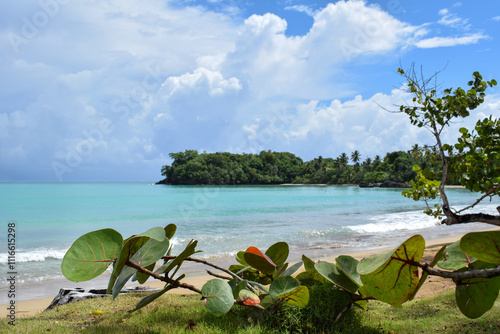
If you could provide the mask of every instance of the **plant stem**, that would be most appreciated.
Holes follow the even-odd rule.
[[[192,285],[186,283],[182,283],[167,276],[162,276],[155,273],[141,266],[130,260],[127,260],[125,264],[141,272],[153,277],[154,278],[159,280],[170,284],[175,288],[182,288],[190,290],[197,293],[201,295],[202,294],[201,290]]]
[[[224,272],[230,275],[231,277],[236,278],[240,281],[244,280],[243,279],[234,273],[226,269],[204,260],[194,258],[190,257],[188,257],[183,260],[188,261],[189,261],[201,263],[207,265]],[[176,256],[165,256],[161,258],[164,260],[172,260],[178,257]]]

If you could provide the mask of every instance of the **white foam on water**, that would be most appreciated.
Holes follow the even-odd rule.
[[[64,256],[68,249],[58,249],[36,248],[38,249],[26,250],[20,249],[16,250],[15,257],[15,263],[32,262],[41,262],[53,259],[62,260]],[[8,261],[9,253],[0,253],[0,264],[6,264]]]
[[[431,217],[426,215],[419,211],[415,211],[411,212],[402,212],[379,215],[369,218],[369,220],[374,222],[360,225],[345,226],[356,233],[372,234],[379,233],[387,233],[395,231],[412,231],[433,228],[440,225],[440,221]]]

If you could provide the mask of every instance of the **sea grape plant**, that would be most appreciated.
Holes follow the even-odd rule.
[[[140,309],[170,290],[176,288],[185,288],[201,294],[207,310],[217,316],[227,313],[235,303],[263,309],[276,307],[283,302],[300,307],[306,306],[309,299],[308,289],[290,276],[301,266],[300,262],[289,268],[286,262],[289,251],[288,243],[282,242],[275,243],[264,254],[257,247],[250,247],[244,252],[238,254],[243,257],[237,260],[244,266],[236,273],[205,261],[190,257],[196,253],[197,240],[191,240],[182,252],[176,256],[171,255],[172,248],[170,242],[176,231],[176,226],[171,224],[164,227],[154,227],[140,234],[133,235],[126,239],[117,231],[109,228],[90,232],[79,237],[66,252],[61,265],[62,271],[67,279],[77,282],[89,280],[103,274],[112,264],[112,270],[106,292],[115,299],[126,283],[132,279],[142,284],[150,277],[165,282],[165,287],[143,298],[131,312]],[[230,275],[223,280],[213,279],[207,282],[201,290],[194,286],[181,282],[185,275],[176,275],[184,261],[192,261],[209,265]],[[155,270],[156,264],[162,259],[164,263]],[[216,277],[221,276],[208,272]]]
[[[365,307],[368,300],[378,300],[399,307],[404,303],[413,299],[429,274],[452,279],[456,284],[456,299],[457,305],[462,313],[469,318],[478,318],[491,309],[498,296],[500,288],[500,231],[487,231],[467,233],[458,241],[448,246],[444,246],[439,250],[430,264],[420,262],[425,248],[425,242],[422,236],[418,235],[413,236],[391,251],[366,258],[358,261],[348,256],[339,256],[334,264],[326,262],[315,263],[314,268],[306,266],[307,275],[317,278],[317,274],[352,296],[339,317],[353,305]],[[440,269],[433,268],[437,265]]]
[[[399,307],[404,303],[413,299],[429,275],[434,275],[452,279],[456,284],[456,302],[461,312],[469,318],[480,317],[491,308],[498,297],[500,286],[500,231],[475,232],[467,234],[455,243],[441,248],[430,264],[421,262],[426,243],[421,235],[414,235],[391,251],[365,258],[359,261],[350,256],[342,255],[336,258],[335,263],[323,262],[316,263],[303,254],[301,262],[288,266],[289,245],[284,242],[274,243],[264,253],[256,247],[250,247],[236,255],[237,264],[225,269],[211,263],[191,257],[196,253],[197,240],[191,240],[178,256],[171,255],[172,248],[170,241],[176,231],[176,225],[170,224],[164,228],[156,227],[124,239],[120,233],[112,229],[102,229],[85,234],[76,240],[65,255],[62,264],[62,272],[68,279],[78,282],[92,279],[103,273],[109,266],[113,266],[107,290],[114,300],[128,280],[133,279],[143,284],[150,276],[166,283],[162,289],[143,298],[131,312],[140,309],[174,288],[185,288],[200,294],[208,311],[216,316],[220,316],[228,312],[234,304],[244,305],[271,312],[284,303],[302,308],[309,304],[309,291],[307,285],[313,282],[332,284],[332,288],[339,289],[349,296],[347,304],[337,317],[336,322],[353,305],[365,308],[369,300],[377,300]],[[213,267],[229,275],[223,276],[208,272],[219,279],[211,279],[200,289],[194,286],[181,282],[185,275],[177,273],[184,261],[193,261]],[[303,264],[306,270],[292,277]],[[155,270],[158,261],[164,262]]]

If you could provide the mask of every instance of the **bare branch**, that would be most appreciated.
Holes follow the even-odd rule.
[[[472,208],[476,205],[480,203],[483,199],[487,197],[491,197],[492,194],[498,192],[496,191],[500,190],[500,186],[495,186],[486,193],[475,202],[472,204],[456,212],[457,214],[462,212],[468,209]]]
[[[217,278],[223,279],[226,280],[230,280],[233,278],[226,276],[225,276],[218,274],[212,272],[208,270],[206,270],[208,274]]]
[[[199,294],[202,294],[201,290],[192,285],[184,283],[182,283],[167,276],[162,276],[155,273],[141,266],[130,260],[127,260],[125,264],[133,268],[154,278],[159,280],[170,284],[175,288],[182,288],[190,290]]]
[[[452,212],[448,208],[448,210],[451,215],[447,215],[447,217],[441,221],[441,224],[450,225],[478,222],[490,224],[491,225],[500,226],[500,216],[491,215],[489,214],[477,213],[471,214],[457,215]],[[444,205],[443,210],[444,212]]]
[[[243,279],[234,273],[226,269],[209,262],[204,260],[188,257],[184,259],[186,260],[184,261],[189,261],[194,262],[201,263],[219,270],[228,274],[234,278],[236,278],[240,281],[244,280]],[[165,256],[161,258],[164,260],[172,260],[178,257],[176,256]]]
[[[452,278],[455,282],[467,279],[478,278],[491,278],[495,277],[500,276],[500,266],[497,266],[496,268],[476,270],[472,270],[463,272],[456,272],[458,271],[453,272],[441,270],[430,267],[430,265],[426,263],[424,264],[419,263],[418,265],[422,270],[430,275],[443,277],[444,278]]]

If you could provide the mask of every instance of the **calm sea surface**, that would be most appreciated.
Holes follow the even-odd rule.
[[[85,233],[102,228],[113,228],[120,232],[125,238],[153,227],[174,223],[178,226],[173,254],[179,253],[190,239],[198,239],[199,256],[214,261],[226,260],[237,252],[251,246],[265,248],[278,241],[287,241],[292,249],[291,260],[299,260],[301,253],[316,258],[380,247],[392,247],[414,234],[420,233],[428,240],[449,236],[488,226],[476,224],[448,227],[421,213],[424,204],[403,198],[399,189],[363,189],[358,187],[320,186],[170,186],[141,183],[0,183],[0,218],[3,236],[7,234],[7,223],[14,222],[16,226],[16,263],[18,296],[20,300],[43,296],[33,296],[33,288],[42,285],[76,286],[61,275],[60,264],[65,252],[76,238]],[[449,189],[448,194],[452,203],[458,206],[469,203],[478,196],[463,189]],[[4,236],[0,250],[0,271],[4,277],[7,272],[7,242]],[[482,204],[477,209],[494,214],[500,202],[495,202]],[[0,304],[7,303],[6,283],[3,279],[0,288]]]

